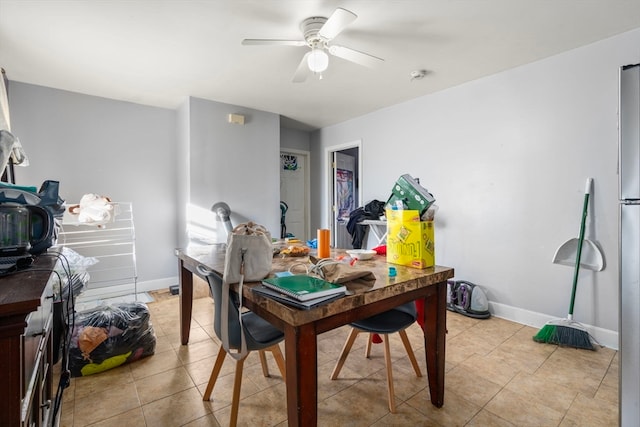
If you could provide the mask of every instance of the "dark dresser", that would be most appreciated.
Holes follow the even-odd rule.
[[[55,424],[53,417],[53,385],[52,364],[53,360],[52,341],[53,308],[55,298],[53,290],[54,280],[50,280],[56,261],[55,254],[45,254],[38,257],[30,267],[22,271],[0,277],[0,426],[6,427],[21,426],[49,426]]]

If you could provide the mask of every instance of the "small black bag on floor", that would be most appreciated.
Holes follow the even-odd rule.
[[[485,319],[491,316],[486,295],[483,290],[479,286],[467,281],[461,280],[449,280],[447,283],[447,309],[454,311],[469,317],[481,319]]]

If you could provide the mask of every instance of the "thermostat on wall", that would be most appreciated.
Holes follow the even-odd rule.
[[[238,124],[243,125],[245,120],[245,119],[244,115],[236,114],[229,114],[228,117],[228,122],[232,124]]]

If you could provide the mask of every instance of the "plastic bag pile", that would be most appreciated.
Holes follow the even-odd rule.
[[[139,359],[154,354],[156,343],[156,337],[150,319],[150,313],[145,303],[121,303],[102,306],[76,314],[76,319],[71,340],[69,356],[69,368],[73,377],[90,375],[108,370]]]

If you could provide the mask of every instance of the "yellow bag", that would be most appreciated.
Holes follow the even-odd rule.
[[[427,268],[435,265],[435,261],[434,230],[433,221],[420,221],[420,212],[417,210],[391,210],[386,210],[387,226],[387,262],[417,268]]]

